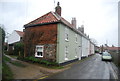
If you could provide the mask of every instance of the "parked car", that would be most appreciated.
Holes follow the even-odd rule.
[[[103,52],[102,57],[102,61],[112,61],[112,55],[111,57],[110,53],[106,52]]]

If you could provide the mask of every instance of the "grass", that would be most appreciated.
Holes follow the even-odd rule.
[[[11,59],[5,56],[3,56],[4,61],[6,61],[16,66],[21,67],[25,67],[27,66],[17,61],[11,61]]]
[[[8,55],[13,58],[17,58],[19,56],[15,55]]]
[[[27,66],[21,63],[16,61],[11,61],[13,62],[9,62],[12,64],[19,67],[25,67]]]
[[[2,68],[3,73],[2,71],[3,80],[7,81],[8,80],[13,79],[13,74],[11,70],[7,64],[6,65],[5,61],[3,61]]]
[[[9,62],[12,60],[4,55],[3,56],[3,60]]]

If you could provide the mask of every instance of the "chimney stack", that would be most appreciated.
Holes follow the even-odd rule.
[[[84,25],[81,25],[81,32],[84,33]]]
[[[74,18],[76,17],[72,18],[71,23],[75,29],[76,27],[76,18]]]
[[[60,17],[61,15],[61,7],[59,5],[61,4],[58,2],[56,8],[55,6],[55,11]]]
[[[79,28],[77,29],[83,33],[84,33],[84,25],[81,25],[81,27],[77,27]]]

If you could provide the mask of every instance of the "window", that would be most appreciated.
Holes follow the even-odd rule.
[[[43,46],[41,45],[36,45],[35,57],[43,57]]]
[[[65,39],[67,42],[68,40],[69,42],[68,37],[69,32],[67,28],[65,28]]]
[[[75,58],[77,58],[77,48],[75,48]]]
[[[78,40],[77,38],[77,34],[75,34],[75,40],[76,44]]]
[[[68,48],[69,47],[65,46],[65,60],[68,60]]]

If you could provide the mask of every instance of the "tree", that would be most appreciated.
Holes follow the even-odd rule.
[[[5,31],[2,27],[1,25],[0,30],[0,43],[1,49],[0,47],[1,51],[2,51],[3,51],[3,47],[5,39]],[[2,52],[2,53],[3,53],[4,52]]]

